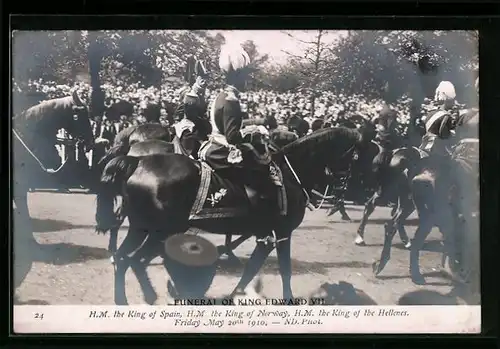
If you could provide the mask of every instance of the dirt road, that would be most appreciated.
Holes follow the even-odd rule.
[[[366,293],[379,304],[395,304],[403,294],[420,289],[434,290],[444,294],[452,289],[451,283],[436,271],[441,260],[440,234],[435,230],[431,234],[421,258],[422,273],[427,274],[428,286],[416,286],[410,281],[408,270],[409,252],[403,249],[398,237],[395,237],[391,261],[378,279],[372,275],[371,263],[379,256],[383,239],[383,224],[389,216],[388,208],[377,208],[366,230],[367,247],[358,247],[354,245],[355,232],[362,214],[362,206],[348,206],[348,212],[354,222],[341,222],[339,214],[327,218],[325,209],[306,213],[305,220],[292,237],[292,287],[296,296],[306,297],[323,283],[349,282]],[[95,196],[85,194],[31,193],[29,198],[31,212],[34,222],[36,239],[43,247],[43,255],[35,256],[27,253],[17,259],[17,279],[24,279],[16,292],[17,303],[58,305],[71,304],[113,305],[113,270],[107,250],[108,237],[94,234]],[[281,297],[281,284],[274,250],[261,273],[264,284],[264,294],[269,297]],[[223,296],[232,290],[241,274],[241,268],[225,269],[221,267],[209,291],[209,296]],[[158,304],[165,304],[166,284],[167,277],[162,265],[154,264],[148,268],[148,273],[159,296]],[[130,304],[143,304],[142,294],[134,276],[130,270],[127,274],[127,296]],[[234,250],[237,256],[246,262],[254,245],[253,238]],[[411,238],[415,229],[416,218],[413,214],[407,225],[407,230]],[[208,235],[206,237],[216,244],[223,244],[224,236]],[[122,240],[127,227],[127,222],[119,233]]]

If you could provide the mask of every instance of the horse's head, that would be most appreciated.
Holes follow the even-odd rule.
[[[88,106],[86,102],[80,95],[76,89],[72,95],[73,100],[72,111],[68,118],[65,121],[64,129],[73,137],[83,142],[88,150],[93,146],[94,142],[94,138],[90,121],[90,115]]]

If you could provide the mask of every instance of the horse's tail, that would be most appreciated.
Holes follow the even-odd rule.
[[[99,188],[97,195],[97,205],[95,218],[96,222],[96,231],[103,234],[112,228],[119,226],[123,222],[124,218],[120,208],[115,213],[114,208],[115,199],[122,193],[123,186],[133,173],[137,167],[140,158],[121,155],[110,160],[105,167],[101,176]]]

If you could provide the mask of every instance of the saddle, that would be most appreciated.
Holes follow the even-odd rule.
[[[206,162],[198,161],[198,165],[200,169],[201,177],[200,183],[195,200],[190,213],[189,220],[195,220],[240,217],[250,215],[263,202],[259,192],[248,186],[223,177],[212,169]],[[285,186],[277,187],[278,191],[277,200],[280,215],[287,215],[287,199]],[[278,174],[281,180],[283,179],[281,169]]]

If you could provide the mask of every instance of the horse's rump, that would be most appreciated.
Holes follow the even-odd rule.
[[[150,155],[172,153],[178,153],[175,150],[174,144],[160,140],[155,139],[151,139],[133,144],[130,148],[127,155],[137,157]]]
[[[201,162],[201,176],[200,185],[189,218],[191,220],[226,218],[230,218],[246,216],[251,214],[252,205],[250,201],[244,185],[223,177],[217,173],[205,162]],[[284,186],[279,187],[278,200],[279,208],[282,214],[286,214],[286,192]],[[281,172],[280,176],[282,180]]]

